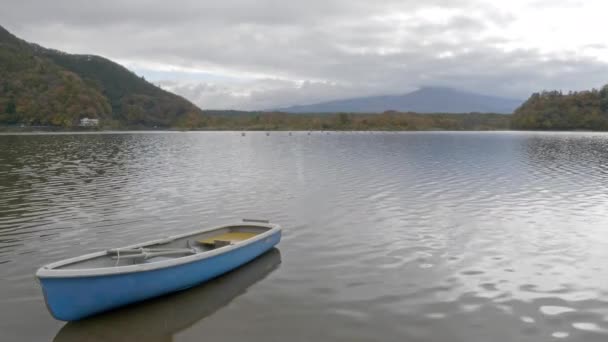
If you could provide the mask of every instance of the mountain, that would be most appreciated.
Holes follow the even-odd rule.
[[[164,127],[184,125],[196,125],[202,121],[204,116],[201,110],[184,98],[160,89],[122,66],[102,57],[91,55],[74,55],[46,48],[21,40],[0,26],[0,124],[12,124],[23,123],[31,125],[49,125],[69,127],[76,125],[82,117],[99,118],[103,124],[114,126],[157,126]]]
[[[519,100],[471,93],[442,87],[424,87],[413,92],[403,95],[392,95],[365,97],[331,101],[316,104],[295,106],[280,109],[280,111],[295,113],[351,112],[370,113],[377,113],[392,110],[402,112],[433,113],[468,113],[473,112],[510,114],[523,102]]]

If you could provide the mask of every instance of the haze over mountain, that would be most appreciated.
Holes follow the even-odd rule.
[[[148,82],[119,64],[102,57],[91,55],[74,55],[46,48],[21,40],[0,26],[0,124],[17,124],[62,126],[67,127],[74,126],[84,117],[101,119],[104,123],[116,126],[132,125],[141,126],[175,126],[203,119],[202,111],[184,98],[168,92]]]
[[[308,105],[300,105],[279,109],[283,111],[293,113],[353,112],[367,113],[382,112],[389,110],[404,112],[431,113],[466,113],[470,112],[510,114],[524,101],[520,100],[478,94],[442,87],[424,87],[413,92],[402,95],[392,95],[365,97],[331,101]]]

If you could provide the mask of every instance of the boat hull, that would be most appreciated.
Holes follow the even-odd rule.
[[[75,277],[39,277],[40,282],[48,309],[56,319],[66,321],[73,321],[129,304],[192,287],[232,270],[254,259],[269,250],[279,242],[282,233],[278,231],[265,238],[211,257],[191,262],[158,269],[128,273]]]

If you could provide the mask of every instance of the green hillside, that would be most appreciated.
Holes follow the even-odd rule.
[[[572,92],[565,94],[558,91],[546,91],[539,93],[535,93],[515,111],[512,120],[512,128],[517,129],[558,130],[608,130],[608,84],[600,90],[595,89],[588,91]]]
[[[70,127],[76,125],[81,117],[100,118],[103,125],[159,127],[200,125],[203,118],[201,110],[183,98],[163,90],[146,81],[120,65],[102,57],[87,55],[73,55],[31,44],[19,39],[0,27],[0,124],[48,125]]]
[[[18,123],[69,126],[82,115],[97,118],[109,118],[111,114],[111,107],[105,96],[94,85],[86,83],[77,75],[56,65],[51,61],[34,53],[29,44],[16,38],[0,27],[0,123],[13,124]]]

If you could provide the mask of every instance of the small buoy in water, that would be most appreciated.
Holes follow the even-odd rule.
[[[311,135],[311,132],[308,132],[308,135]]]
[[[292,132],[289,132],[289,136],[292,136]]]
[[[241,136],[246,136],[246,134],[247,133],[243,132],[242,131]]]
[[[266,136],[269,136],[271,134],[268,132],[266,132]]]

